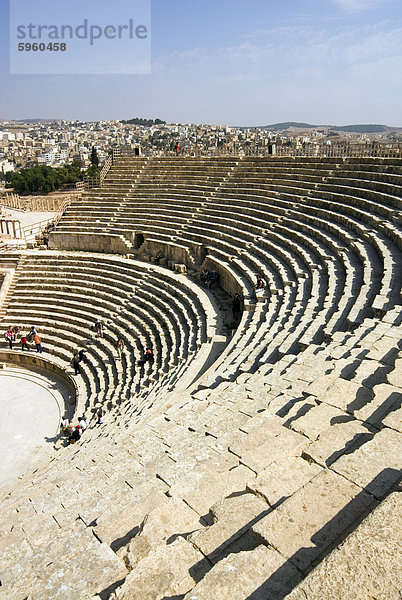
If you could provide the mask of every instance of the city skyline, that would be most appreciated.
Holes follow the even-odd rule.
[[[362,123],[379,123],[392,126],[402,126],[401,106],[402,86],[402,8],[397,0],[288,0],[280,3],[251,0],[246,4],[237,0],[221,0],[218,6],[211,1],[193,2],[152,0],[152,71],[150,75],[124,75],[124,56],[119,75],[11,75],[9,63],[9,21],[8,2],[1,0],[1,45],[0,73],[4,84],[0,97],[0,119],[41,118],[92,121],[139,117],[160,118],[169,122],[222,124],[245,126],[256,126],[291,120],[316,124],[343,125]],[[96,4],[99,17],[107,3]]]

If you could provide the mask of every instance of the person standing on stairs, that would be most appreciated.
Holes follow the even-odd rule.
[[[101,319],[99,318],[98,318],[94,325],[96,336],[102,338],[103,336],[104,325]]]
[[[117,342],[117,347],[118,357],[120,361],[122,359],[122,355],[125,345],[124,340],[121,338],[119,338]]]
[[[38,333],[35,333],[34,337],[33,335],[33,340],[36,346],[36,348],[37,352],[42,353],[42,348],[41,339]]]
[[[5,334],[5,338],[6,340],[9,344],[10,350],[12,350],[13,339],[13,335],[12,326],[10,325],[6,333]]]
[[[233,317],[236,321],[240,320],[241,315],[242,311],[242,300],[239,294],[237,293],[236,293],[232,301],[232,311]]]
[[[21,344],[21,348],[23,352],[25,348],[28,352],[29,350],[28,344],[27,342],[27,338],[24,333],[21,333],[21,339],[20,337]]]
[[[75,375],[81,374],[80,373],[80,368],[79,364],[80,362],[80,358],[78,350],[75,350],[72,358],[71,363],[74,369]]]

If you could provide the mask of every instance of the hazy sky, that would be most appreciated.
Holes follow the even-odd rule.
[[[379,123],[402,126],[402,0],[152,0],[152,73],[145,75],[10,75],[9,23],[9,0],[0,0],[0,83],[0,118],[58,118],[88,120],[129,118],[138,116],[163,119],[169,122],[213,123],[235,125],[260,125],[289,120],[323,124]],[[112,6],[119,22],[119,0],[82,0],[83,11],[93,15]],[[121,54],[121,72],[127,65],[127,56]],[[65,8],[70,2],[63,0],[50,0]],[[34,4],[48,0],[29,0]]]

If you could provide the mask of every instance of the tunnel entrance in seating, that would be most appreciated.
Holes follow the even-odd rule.
[[[144,234],[139,232],[136,232],[134,235],[134,249],[138,250],[141,247],[145,240],[144,238]]]

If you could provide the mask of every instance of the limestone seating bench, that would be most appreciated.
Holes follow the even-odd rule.
[[[99,308],[99,307],[98,306],[98,308]]]
[[[80,401],[81,409],[87,409],[94,405],[103,394],[108,381],[108,377],[103,368],[103,361],[98,352],[97,356],[93,354],[87,355],[88,360],[85,364],[81,363],[81,375],[75,379],[80,391]],[[65,339],[60,337],[60,333],[65,333],[61,330],[57,330],[55,335],[51,336],[50,330],[44,328],[42,333],[43,337],[43,355],[63,367],[72,377],[74,372],[70,363],[72,354],[71,349],[71,342],[77,346],[77,338],[73,337],[71,341]],[[20,321],[24,322],[24,315],[22,315]],[[34,349],[30,354],[35,354]]]
[[[100,287],[105,286],[115,288],[122,291],[123,295],[134,292],[136,285],[142,280],[142,274],[131,271],[127,269],[123,269],[110,263],[98,264],[95,261],[82,264],[74,261],[61,264],[27,263],[23,273],[18,277],[18,283],[29,284],[30,280],[35,280],[42,281],[46,284],[48,276],[54,282],[62,285],[71,286],[71,282],[78,282],[83,285],[87,285],[91,286],[95,283],[100,285]]]
[[[148,289],[144,285],[144,290],[152,293],[154,298],[159,300],[161,304],[165,303],[165,311],[168,306],[176,323],[181,325],[194,344],[206,341],[207,336],[205,311],[197,297],[192,295],[195,293],[188,286],[184,286],[179,290],[174,286],[171,280],[167,280],[162,277],[161,279],[158,298],[153,290]]]
[[[131,212],[129,217],[123,213],[117,215],[111,221],[110,226],[116,227],[116,231],[121,226],[127,230],[131,222],[132,229],[137,229],[143,226],[146,228],[152,227],[152,222],[155,218],[155,211],[158,207],[155,207],[155,210],[150,212],[140,211],[135,215]],[[185,226],[188,220],[193,215],[189,212],[188,216],[183,216],[183,213],[179,216],[170,213],[170,211],[164,211],[163,215],[158,214],[157,219],[158,225],[162,227],[167,224],[177,224],[177,227]]]
[[[133,203],[138,200],[141,201],[144,199],[149,202],[156,199],[160,199],[163,201],[175,199],[178,200],[183,199],[188,201],[190,197],[193,203],[202,202],[206,196],[215,191],[215,188],[211,190],[207,189],[196,189],[192,190],[187,186],[182,188],[176,187],[169,188],[165,185],[160,187],[143,188],[136,189],[126,197],[126,203]]]
[[[324,214],[326,218],[329,213],[332,224],[338,222],[336,230],[344,235],[347,240],[349,227],[352,226],[361,239],[363,245],[366,239],[375,242],[372,246],[379,245],[376,247],[380,248],[384,258],[379,261],[372,260],[372,264],[386,262],[389,270],[392,274],[391,281],[395,280],[396,265],[398,258],[399,252],[390,240],[385,241],[386,239],[384,235],[380,232],[376,230],[375,234],[366,227],[360,222],[349,216],[348,223],[348,228],[345,228],[343,224],[344,219],[331,211],[324,210],[311,208],[310,211],[317,214],[321,220]],[[387,296],[389,292],[389,288],[386,292],[381,292],[382,296]],[[326,219],[326,227],[329,227],[329,220]],[[365,246],[369,246],[367,242]]]
[[[280,180],[297,184],[303,182],[315,184],[323,181],[324,174],[319,174],[309,175],[302,173],[288,173],[281,171],[278,172],[273,169],[268,170],[267,172],[255,170],[248,170],[243,167],[241,170],[235,171],[227,183],[229,188],[229,181],[235,186],[243,187],[254,186],[258,186],[262,185],[264,190],[267,181],[272,182]]]
[[[335,192],[339,188],[348,188],[348,193],[358,197],[367,198],[374,200],[379,199],[375,206],[379,211],[383,207],[385,212],[388,206],[399,208],[401,204],[402,188],[402,174],[400,177],[400,185],[393,184],[379,180],[375,178],[365,179],[363,173],[361,178],[357,179],[353,173],[345,174],[341,177],[329,177],[325,178],[325,184],[321,184],[324,189],[332,185]],[[369,195],[373,192],[373,196]]]
[[[381,224],[384,231],[387,231],[388,220],[384,217],[388,216],[383,214],[380,218],[377,214],[372,214],[373,204],[372,202],[365,202],[366,206],[365,210],[352,207],[353,199],[351,196],[341,196],[336,203],[333,202],[334,198],[336,199],[336,194],[323,192],[319,189],[320,198],[315,197],[310,200],[311,205],[323,207],[333,211],[335,207],[340,211],[344,211],[343,214],[348,214],[371,227],[378,228]],[[392,218],[395,212],[392,208],[388,212],[389,221]],[[394,228],[399,226],[396,224],[392,224]],[[347,205],[343,202],[347,200]]]
[[[359,248],[359,253],[357,256],[355,252],[351,252],[352,245],[350,249],[344,248],[338,249],[338,255],[342,262],[346,273],[346,279],[344,285],[345,294],[340,298],[340,302],[338,305],[338,311],[344,311],[346,306],[351,307],[357,300],[359,291],[361,293],[361,297],[366,297],[366,289],[362,290],[363,280],[361,276],[362,266],[364,259],[361,258],[361,248],[358,244],[355,248]],[[375,283],[375,278],[367,280],[369,287]],[[336,323],[338,320],[336,317],[335,319]],[[312,219],[311,222],[316,223]],[[342,324],[340,320],[338,324]],[[362,261],[362,262],[359,261],[359,257]]]

